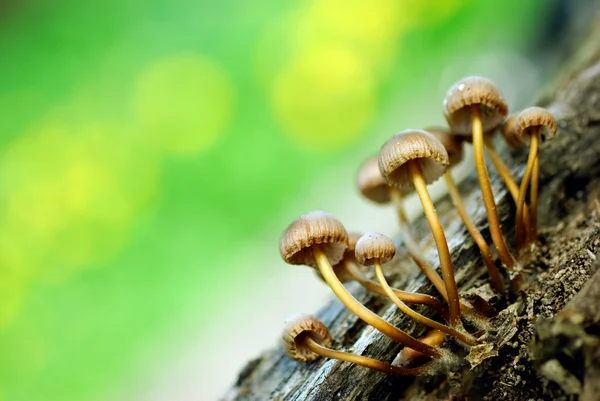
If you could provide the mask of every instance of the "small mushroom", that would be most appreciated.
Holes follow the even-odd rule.
[[[523,140],[529,138],[530,148],[528,160],[519,191],[519,195],[517,203],[516,222],[516,246],[519,250],[525,245],[534,241],[537,236],[537,209],[539,170],[538,152],[540,139],[545,140],[553,139],[556,135],[557,126],[556,121],[553,115],[545,109],[540,107],[530,107],[520,112],[516,119],[516,127],[517,135]],[[524,220],[525,219],[523,211],[525,203],[525,199],[530,179],[532,188],[530,195],[530,222],[528,231],[525,229]]]
[[[410,193],[412,189],[401,191],[399,188],[388,185],[381,175],[378,164],[378,157],[373,157],[363,163],[357,172],[356,180],[357,186],[363,196],[372,201],[379,204],[386,204],[393,203],[397,210],[398,218],[401,224],[407,224],[408,220],[402,202],[403,198]]]
[[[483,200],[487,214],[491,236],[503,264],[510,270],[514,269],[516,262],[505,242],[502,233],[491,186],[484,158],[484,133],[496,128],[502,123],[508,112],[508,108],[504,98],[492,82],[484,78],[472,76],[462,79],[452,86],[444,100],[444,111],[451,128],[452,134],[463,135],[472,135],[475,163]]]
[[[431,307],[437,311],[447,322],[448,319],[448,310],[444,304],[437,298],[427,294],[410,292],[392,288],[395,295],[405,303],[426,305]],[[387,297],[387,294],[383,287],[377,282],[370,279],[361,271],[357,267],[355,261],[350,261],[346,259],[339,264],[345,268],[344,277],[349,275],[363,287],[368,290],[382,296]]]
[[[488,270],[493,287],[502,294],[505,293],[503,281],[501,276],[495,264],[489,247],[486,241],[469,216],[466,211],[458,188],[451,174],[451,168],[462,161],[463,149],[461,137],[454,135],[447,131],[442,129],[428,129],[427,131],[434,135],[442,144],[448,153],[450,164],[449,168],[444,174],[445,179],[451,199],[461,219],[480,251],[483,260]]]
[[[347,232],[341,222],[328,213],[316,211],[303,215],[287,227],[280,240],[280,252],[282,257],[287,263],[295,265],[306,265],[318,268],[323,277],[334,293],[347,308],[359,318],[399,343],[419,351],[433,358],[440,356],[440,350],[425,345],[383,319],[360,303],[343,285],[336,276],[331,265],[339,263],[342,259],[347,246],[348,240]]]
[[[382,146],[379,156],[379,167],[382,175],[389,184],[401,188],[414,187],[421,202],[437,248],[449,306],[449,320],[451,325],[457,325],[460,320],[460,306],[451,258],[446,238],[427,188],[427,184],[437,180],[445,171],[449,163],[448,155],[443,145],[430,133],[420,130],[405,130],[393,136]]]
[[[386,293],[380,284],[368,278],[358,266],[356,262],[355,253],[355,247],[362,234],[351,231],[348,235],[348,247],[341,262],[332,267],[336,275],[341,282],[354,281],[358,282],[361,286],[370,291],[385,297]],[[439,299],[427,294],[408,292],[393,288],[394,293],[403,301],[407,303],[427,305],[435,309],[444,319],[448,319],[448,311],[444,304]],[[323,281],[325,281],[319,271],[315,270],[318,277]]]
[[[440,330],[454,337],[465,344],[471,346],[476,344],[475,339],[470,335],[451,328],[426,317],[415,311],[399,299],[394,292],[385,278],[383,271],[382,264],[392,259],[395,254],[395,249],[393,241],[389,238],[379,233],[366,233],[357,241],[355,252],[358,263],[367,266],[374,265],[376,277],[383,288],[388,298],[403,312],[413,319],[431,328]]]
[[[396,208],[397,213],[400,224],[405,246],[410,256],[445,300],[447,297],[444,283],[441,277],[425,259],[421,257],[422,251],[419,246],[404,208],[403,203],[403,197],[414,191],[414,188],[408,187],[401,188],[389,185],[383,178],[379,169],[378,158],[376,157],[368,160],[362,165],[358,171],[356,180],[358,188],[364,196],[374,202],[382,204],[392,202]]]
[[[425,373],[431,369],[431,365],[427,364],[419,367],[409,368],[391,365],[378,360],[354,354],[331,349],[332,343],[331,336],[325,324],[315,317],[311,315],[301,314],[295,314],[287,319],[282,337],[282,347],[286,355],[292,359],[301,362],[310,362],[315,360],[320,357],[336,359],[356,364],[374,370],[390,374],[409,376],[413,376]]]

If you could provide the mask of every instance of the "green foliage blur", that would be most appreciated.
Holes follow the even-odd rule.
[[[168,350],[174,338],[162,335],[192,311],[207,325],[220,312],[220,303],[233,302],[218,297],[225,287],[239,289],[261,271],[260,260],[244,266],[226,263],[249,238],[263,235],[275,215],[304,213],[286,209],[325,168],[341,163],[346,155],[373,144],[372,131],[393,104],[423,104],[431,90],[424,78],[435,75],[457,54],[467,57],[494,46],[523,52],[531,42],[532,22],[543,18],[543,1],[374,0],[273,1],[106,0],[100,1],[11,1],[0,8],[0,401],[75,401],[100,399],[123,383],[143,375],[135,361],[150,346]],[[435,100],[432,107],[440,115],[441,100]]]

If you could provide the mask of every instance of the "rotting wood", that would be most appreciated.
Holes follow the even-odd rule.
[[[278,345],[247,364],[224,400],[399,400],[446,399],[464,394],[471,399],[574,399],[565,389],[551,380],[533,359],[532,355],[539,355],[539,349],[531,345],[537,318],[551,319],[584,285],[596,269],[595,258],[600,250],[600,95],[600,43],[592,41],[585,54],[564,75],[564,79],[540,102],[556,115],[559,125],[558,138],[540,147],[540,245],[523,267],[530,280],[529,286],[507,305],[496,305],[502,311],[496,319],[494,336],[503,340],[497,356],[487,359],[471,370],[466,360],[464,366],[446,375],[411,378],[390,376],[346,363],[322,359],[310,364],[299,364],[287,358]],[[402,347],[361,322],[334,299],[317,314],[330,328],[335,348],[353,352],[391,362]],[[436,205],[447,234],[461,294],[482,286],[487,282],[485,265],[481,261],[477,249],[446,197]],[[380,297],[369,293],[353,283],[347,287],[359,300],[393,324],[416,336],[424,332],[424,328],[401,314],[394,305]],[[399,288],[434,294],[433,290],[407,257],[402,255],[386,266],[390,283]],[[493,188],[504,231],[509,243],[513,241],[514,204],[497,173],[490,167]],[[482,207],[474,174],[460,184],[467,208],[484,235],[489,240],[485,211]],[[502,149],[502,156],[512,170],[514,177],[521,178],[527,152],[512,152]],[[423,241],[429,261],[437,267],[433,242]],[[573,373],[577,377],[599,381],[598,370],[587,371]],[[426,222],[421,218],[416,225],[417,233],[428,239]],[[428,309],[419,308],[420,313],[428,314]]]

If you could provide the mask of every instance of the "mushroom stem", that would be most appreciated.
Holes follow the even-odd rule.
[[[335,294],[346,307],[359,318],[394,340],[404,345],[419,351],[430,357],[435,358],[440,356],[440,351],[435,348],[422,343],[408,334],[392,325],[367,308],[361,303],[344,287],[335,274],[327,257],[321,246],[314,243],[312,247],[314,258],[323,277]]]
[[[426,182],[423,176],[418,162],[408,160],[407,165],[412,178],[415,189],[420,199],[436,245],[440,262],[440,267],[443,275],[449,306],[449,323],[453,326],[460,323],[460,305],[450,253],[445,235],[434,206],[426,186]]]
[[[538,199],[539,177],[539,156],[535,161],[532,174],[531,183],[530,203],[531,207],[530,222],[529,227],[528,244],[535,242],[537,238],[538,226]],[[528,217],[524,213],[524,220]]]
[[[308,335],[305,335],[302,340],[307,347],[313,352],[321,356],[348,362],[378,371],[390,374],[409,376],[415,376],[425,373],[432,368],[429,364],[413,368],[407,368],[388,364],[378,360],[358,355],[335,350],[322,346],[314,340]]]
[[[410,256],[443,298],[448,302],[448,298],[444,281],[431,265],[420,256],[421,250],[416,240],[409,221],[406,215],[403,205],[403,198],[398,188],[392,187],[390,189],[390,194],[397,211],[406,248]]]
[[[413,319],[431,328],[439,330],[454,337],[461,342],[469,346],[472,346],[476,344],[476,340],[471,336],[437,322],[422,315],[409,307],[397,297],[388,283],[384,276],[381,264],[378,260],[374,260],[375,273],[378,280],[385,291],[387,296],[400,310]]]
[[[461,195],[451,174],[450,171],[446,171],[444,175],[452,201],[459,215],[477,246],[478,246],[483,260],[488,270],[493,287],[504,296],[505,292],[502,278],[493,260],[491,252],[486,241],[465,210]]]
[[[426,357],[421,353],[410,348],[404,347],[393,362],[394,365],[405,366],[413,364],[419,360]],[[423,336],[419,338],[419,340],[429,345],[436,346],[443,344],[446,334],[439,330],[431,330]]]
[[[396,288],[392,288],[393,293],[404,302],[414,304],[420,304],[429,306],[433,308],[446,320],[448,320],[448,311],[444,304],[438,299],[432,296],[425,294],[402,291]],[[368,290],[383,296],[387,296],[387,294],[383,287],[378,283],[367,278],[353,263],[344,261],[344,266],[349,275],[362,286]]]
[[[509,170],[497,152],[491,136],[487,136],[484,140],[485,145],[492,162],[505,184],[515,203],[516,204],[518,202],[519,188]],[[526,225],[526,229],[529,229],[529,211],[526,203],[523,208],[524,222]]]
[[[517,250],[522,249],[525,237],[527,233],[523,227],[524,223],[523,209],[530,179],[533,172],[535,162],[537,158],[539,137],[539,127],[531,127],[530,149],[526,167],[521,183],[518,197],[516,215],[516,237],[515,242]],[[533,207],[530,214],[530,216],[534,214]],[[537,209],[537,198],[536,201],[535,199]]]
[[[484,158],[483,137],[483,130],[479,105],[471,105],[471,116],[473,140],[473,146],[476,168],[483,200],[488,219],[489,227],[492,240],[495,245],[501,260],[508,270],[514,269],[515,265],[515,261],[504,240],[500,225],[493,194]]]

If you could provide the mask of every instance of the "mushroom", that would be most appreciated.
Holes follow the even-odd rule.
[[[556,121],[553,115],[545,109],[540,107],[530,107],[520,112],[517,117],[515,122],[517,135],[523,140],[529,138],[530,148],[528,159],[525,171],[521,182],[517,204],[516,219],[516,245],[517,249],[521,249],[524,245],[533,242],[537,236],[537,206],[538,192],[539,170],[538,151],[540,139],[545,140],[553,139],[556,135],[557,126]],[[529,230],[526,231],[524,223],[524,212],[525,199],[530,179],[532,188],[530,195],[530,217]]]
[[[399,188],[388,185],[381,175],[378,164],[378,157],[373,157],[363,163],[357,172],[356,180],[357,186],[363,196],[372,201],[379,204],[386,204],[393,203],[397,210],[398,218],[401,224],[406,225],[408,221],[402,202],[404,196],[412,192],[412,189],[401,191]],[[409,228],[408,234],[413,235]]]
[[[351,231],[348,235],[348,247],[345,252],[342,261],[332,267],[339,280],[343,283],[350,281],[356,281],[363,287],[368,290],[383,296],[388,296],[380,284],[368,278],[357,266],[355,256],[355,247],[356,243],[362,234]],[[448,319],[448,310],[440,300],[430,295],[418,293],[408,292],[393,288],[394,293],[403,301],[407,303],[428,305],[436,310],[444,319]],[[318,270],[315,270],[316,275],[325,282],[323,277]]]
[[[322,356],[323,357],[335,359],[352,363],[378,371],[390,374],[413,376],[425,373],[431,370],[431,363],[413,368],[407,368],[388,364],[378,360],[350,353],[338,351],[331,349],[332,343],[331,336],[325,324],[315,317],[311,315],[301,314],[296,314],[287,319],[282,337],[282,347],[285,354],[292,359],[301,362],[311,362]]]
[[[454,135],[445,130],[436,128],[427,130],[439,140],[445,148],[448,154],[450,164],[449,168],[444,174],[445,179],[451,199],[461,219],[480,251],[483,260],[488,270],[493,287],[503,295],[505,292],[502,277],[495,264],[489,247],[486,241],[469,216],[466,211],[458,188],[451,174],[450,169],[462,160],[463,150],[463,140],[460,136]]]
[[[397,297],[406,303],[427,305],[433,308],[446,320],[448,320],[448,310],[440,300],[428,294],[416,293],[404,291],[394,288],[391,289]],[[362,286],[366,289],[385,297],[387,296],[387,294],[383,287],[378,283],[370,279],[356,267],[356,263],[345,259],[340,265],[344,267],[344,276],[349,275]]]
[[[437,322],[422,315],[409,307],[397,297],[389,285],[383,273],[382,264],[392,259],[395,254],[395,249],[393,241],[389,238],[379,233],[366,233],[357,241],[355,252],[357,261],[362,265],[367,266],[374,265],[376,277],[390,299],[399,309],[413,319],[431,328],[439,330],[454,337],[465,344],[471,346],[476,344],[475,339],[471,336]]]
[[[472,135],[475,163],[483,200],[487,214],[491,236],[503,264],[510,270],[514,269],[516,262],[504,240],[485,163],[484,152],[484,133],[497,127],[502,123],[508,112],[508,108],[504,98],[492,82],[484,78],[472,76],[462,79],[452,86],[444,100],[444,113],[454,135]]]
[[[457,325],[460,320],[460,306],[450,253],[444,232],[426,186],[443,175],[449,163],[447,152],[441,143],[430,133],[420,130],[405,130],[395,135],[383,144],[379,156],[379,167],[382,175],[389,184],[401,188],[414,187],[421,202],[437,248],[449,306],[449,321],[451,325]]]
[[[358,170],[356,179],[359,190],[366,198],[374,202],[382,204],[392,202],[396,208],[397,213],[404,239],[404,243],[409,254],[420,269],[443,297],[445,300],[447,297],[444,282],[440,276],[426,260],[420,256],[422,252],[419,246],[404,209],[403,202],[403,197],[412,192],[415,188],[409,187],[400,188],[395,186],[390,186],[383,178],[379,169],[378,158],[376,157],[367,160]]]
[[[315,211],[303,215],[289,225],[282,235],[280,241],[280,252],[283,259],[288,263],[294,265],[306,265],[318,268],[323,277],[335,294],[346,307],[359,318],[399,343],[419,351],[431,357],[437,357],[441,355],[439,350],[422,343],[389,323],[367,308],[352,296],[339,280],[335,274],[331,265],[339,263],[342,259],[348,243],[347,233],[342,223],[333,216],[325,212]]]

